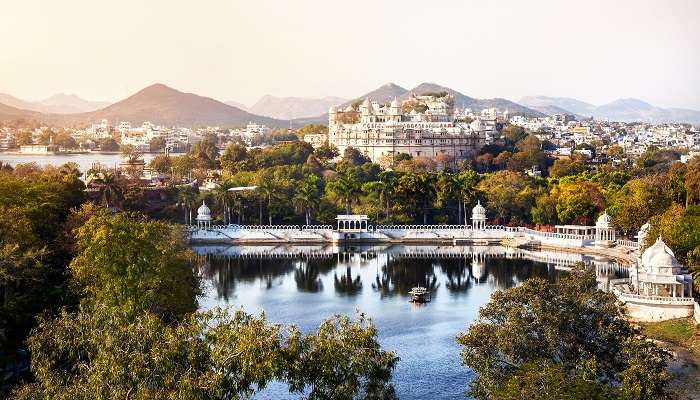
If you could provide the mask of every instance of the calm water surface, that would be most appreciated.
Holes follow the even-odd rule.
[[[0,153],[0,161],[14,166],[20,163],[29,163],[34,162],[41,166],[51,165],[60,166],[69,162],[73,162],[79,165],[81,172],[85,173],[89,169],[97,162],[107,167],[116,167],[122,160],[121,155],[116,153],[104,154],[97,153],[77,154],[55,155],[30,155],[10,154]],[[147,164],[156,154],[144,154],[143,158]]]
[[[304,331],[314,331],[322,321],[336,314],[352,314],[357,310],[369,315],[377,326],[382,347],[396,352],[400,359],[394,373],[394,384],[401,399],[463,399],[467,384],[474,374],[460,365],[459,348],[454,338],[477,317],[479,308],[486,304],[494,290],[512,288],[528,278],[536,276],[554,280],[562,271],[561,265],[583,260],[596,270],[601,286],[605,286],[608,279],[624,276],[624,269],[611,261],[580,255],[534,253],[497,247],[394,246],[379,248],[360,248],[348,251],[325,247],[281,247],[197,246],[193,249],[205,259],[202,273],[206,284],[205,296],[199,304],[206,309],[221,305],[239,307],[252,314],[264,310],[268,319],[276,322],[297,324]],[[426,286],[432,290],[432,302],[423,305],[409,303],[408,290],[418,285]],[[285,385],[277,384],[269,387],[255,398],[295,398],[289,394]],[[542,262],[546,258],[559,260],[555,262]]]

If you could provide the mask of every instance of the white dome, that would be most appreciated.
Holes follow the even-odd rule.
[[[651,258],[650,262],[651,266],[658,268],[659,267],[671,267],[675,266],[677,261],[674,256],[667,253],[662,253],[656,255]]]
[[[203,201],[201,206],[198,208],[197,213],[197,220],[211,220],[211,211],[204,201]]]
[[[486,210],[480,203],[480,201],[478,201],[477,205],[473,208],[472,213],[472,219],[485,219],[486,215]]]
[[[655,243],[647,248],[643,253],[641,257],[642,265],[648,267],[653,265],[657,266],[660,265],[667,265],[669,258],[665,256],[671,256],[674,265],[676,261],[673,251],[663,242],[663,240],[659,237]],[[664,263],[665,264],[656,264],[656,261]]]
[[[601,227],[608,228],[611,222],[611,217],[606,213],[608,212],[604,212],[603,214],[598,217],[596,224],[597,227]]]

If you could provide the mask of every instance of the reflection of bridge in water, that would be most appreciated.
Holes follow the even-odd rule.
[[[566,270],[579,263],[595,268],[597,275],[604,276],[626,270],[626,265],[607,257],[576,252],[569,252],[553,250],[533,250],[496,245],[486,246],[457,245],[453,246],[409,245],[383,245],[342,247],[329,245],[265,245],[245,246],[201,245],[192,247],[199,255],[239,259],[325,259],[336,258],[339,263],[348,262],[350,258],[372,259],[384,255],[396,259],[464,259],[476,263],[496,258],[519,259],[540,262],[557,269]]]

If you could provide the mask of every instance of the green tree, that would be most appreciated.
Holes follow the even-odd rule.
[[[521,286],[494,293],[490,302],[479,311],[479,319],[457,338],[462,348],[462,358],[464,365],[474,370],[478,375],[470,384],[470,393],[478,399],[497,398],[518,398],[517,393],[523,389],[535,399],[566,398],[585,399],[597,392],[614,394],[621,399],[665,399],[669,397],[664,388],[669,377],[664,371],[669,354],[640,336],[625,318],[620,305],[613,294],[598,291],[595,275],[580,266],[553,284],[541,278],[529,278]],[[555,381],[537,372],[544,369],[564,379]],[[573,389],[581,394],[561,397],[556,396]],[[566,386],[573,381],[572,388]]]
[[[195,310],[198,287],[192,272],[192,256],[180,232],[166,223],[135,218],[122,213],[111,216],[105,212],[89,219],[76,233],[77,254],[70,265],[75,281],[80,287],[85,299],[109,306],[138,311],[147,310],[173,318]]]
[[[304,212],[305,220],[305,225],[311,225],[311,212],[317,207],[320,200],[319,195],[319,178],[314,175],[308,175],[302,180],[298,182],[297,188],[293,200],[294,204],[299,210]]]
[[[361,185],[354,170],[349,170],[347,173],[341,174],[337,180],[329,182],[327,188],[333,194],[342,202],[345,208],[346,214],[351,214],[351,207],[353,202],[357,197],[361,190]]]
[[[686,202],[687,206],[700,204],[700,156],[694,156],[687,164],[686,171],[684,179],[685,183],[685,189],[687,197]]]

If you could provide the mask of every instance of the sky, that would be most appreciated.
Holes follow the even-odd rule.
[[[573,97],[599,105],[620,98],[635,97],[662,107],[700,108],[700,1],[688,0],[481,1],[421,0],[384,1],[228,0],[108,0],[0,0],[0,92],[31,100],[39,100],[60,92],[73,93],[90,100],[118,101],[151,84],[158,83],[224,101],[233,100],[250,105],[263,95],[310,97],[339,96],[353,99],[390,81],[409,89],[423,82],[435,82],[477,98],[502,97],[515,100],[528,95]]]

